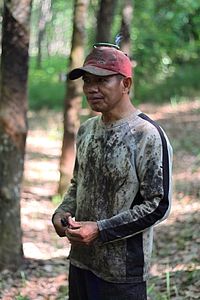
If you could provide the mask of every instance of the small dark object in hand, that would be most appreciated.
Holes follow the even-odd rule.
[[[66,218],[62,218],[61,221],[62,226],[64,227],[68,226],[68,222]]]

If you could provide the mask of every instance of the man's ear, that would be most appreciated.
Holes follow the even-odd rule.
[[[129,94],[131,87],[132,83],[132,79],[130,78],[125,78],[127,77],[123,78],[123,93],[125,93]]]

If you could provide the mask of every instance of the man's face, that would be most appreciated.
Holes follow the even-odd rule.
[[[92,109],[93,110],[99,112],[105,113],[110,112],[114,109],[117,109],[118,105],[120,108],[121,100],[122,102],[123,90],[123,78],[121,75],[101,76],[94,75],[87,73],[86,72],[83,76],[84,85],[83,86],[83,90],[89,104]]]

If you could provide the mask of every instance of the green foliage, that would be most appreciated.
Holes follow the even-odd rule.
[[[172,103],[177,103],[188,97],[194,97],[199,95],[200,91],[199,85],[200,71],[200,66],[197,61],[197,63],[193,62],[181,65],[177,65],[173,73],[167,77],[159,80],[153,84],[150,82],[143,82],[140,85],[140,80],[136,77],[135,89],[136,97],[142,101],[150,101],[154,102],[161,103],[168,101]]]
[[[134,73],[134,93],[135,97],[134,102],[152,101],[161,103],[165,101],[169,101],[173,104],[178,102],[187,97],[199,96],[200,87],[198,78],[200,77],[199,59],[200,49],[200,4],[198,0],[188,0],[184,1],[178,0],[172,1],[154,0],[146,1],[142,0],[140,1],[133,1],[134,7],[134,14],[131,32],[132,50],[132,58],[138,63]],[[51,12],[53,17],[47,22],[43,39],[42,47],[42,66],[40,70],[36,68],[38,24],[40,13],[39,1],[33,1],[30,52],[33,57],[31,57],[29,79],[29,87],[30,109],[40,109],[44,107],[62,110],[65,91],[65,83],[59,80],[59,74],[67,72],[67,57],[70,53],[72,32],[73,1],[56,0],[52,2]],[[84,51],[87,54],[95,40],[96,34],[95,28],[96,24],[96,17],[99,7],[99,1],[95,0],[91,0],[88,11],[87,33],[88,41]],[[112,43],[114,40],[115,35],[119,32],[121,24],[121,15],[122,3],[116,0],[116,8],[114,20],[112,26]],[[83,100],[83,107],[87,106],[84,98]]]
[[[27,282],[26,276],[24,271],[22,271],[20,272],[22,284],[24,287],[26,284],[26,280]]]
[[[148,287],[147,291],[149,300],[164,300],[181,299],[185,299],[185,297],[181,294],[186,291],[186,292],[189,298],[188,299],[195,299],[197,295],[196,293],[192,291],[192,287],[193,289],[195,285],[197,283],[197,279],[199,275],[199,270],[193,270],[189,271],[183,271],[171,272],[166,272],[165,277],[161,278],[162,276],[156,277],[158,276],[152,277],[150,278]],[[159,281],[161,280],[163,281],[162,288],[159,286],[158,288],[158,281]],[[190,288],[191,286],[191,290],[190,292]],[[191,294],[191,298],[190,297]]]
[[[30,108],[35,110],[40,109],[45,107],[53,109],[62,109],[63,105],[64,98],[65,92],[65,80],[59,77],[65,77],[66,71],[66,65],[67,61],[65,57],[51,57],[46,59],[42,61],[42,69],[36,69],[36,58],[32,57],[30,61],[29,82],[29,100]]]
[[[171,272],[167,271],[165,277],[165,287],[163,292],[161,293],[157,291],[156,290],[156,286],[155,282],[154,282],[156,278],[153,278],[149,281],[152,282],[147,289],[147,293],[150,299],[153,300],[169,300],[171,299],[171,295],[174,294],[174,290],[176,293],[176,286],[173,286],[172,288],[172,284],[170,278],[170,273]]]
[[[170,100],[171,97],[191,96],[191,91],[199,90],[199,85],[197,82],[198,68],[196,67],[193,74],[194,62],[198,60],[200,49],[200,33],[198,29],[200,22],[200,6],[199,1],[195,0],[179,1],[161,1],[163,0],[156,1],[152,0],[147,2],[141,1],[135,1],[134,17],[131,36],[133,41],[133,56],[137,63],[135,74],[136,98],[143,100],[141,101],[157,100],[156,97],[161,101]]]
[[[66,295],[68,295],[68,286],[62,285],[61,285],[59,289],[58,294],[56,298],[56,300],[65,300],[66,299]]]
[[[59,205],[62,201],[62,196],[59,194],[56,195],[52,197],[52,202],[55,206]]]
[[[29,300],[31,299],[26,296],[23,296],[20,294],[17,296],[16,296],[15,300]]]

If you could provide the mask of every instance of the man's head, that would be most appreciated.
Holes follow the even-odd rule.
[[[83,76],[86,72],[94,75],[101,76],[106,76],[119,74],[125,77],[130,78],[132,77],[132,65],[130,60],[127,55],[126,55],[120,50],[114,46],[107,46],[104,44],[101,45],[95,44],[91,52],[86,58],[84,62],[83,67],[77,68],[68,73],[68,77],[70,80],[74,80],[78,78]]]
[[[99,44],[94,46],[90,54],[86,58],[83,67],[77,68],[73,70],[68,74],[68,78],[72,81],[82,76],[83,82],[83,91],[92,110],[103,113],[104,121],[111,121],[120,118],[122,114],[130,113],[130,104],[129,93],[132,82],[132,67],[130,59],[121,51],[115,47],[115,45]]]

